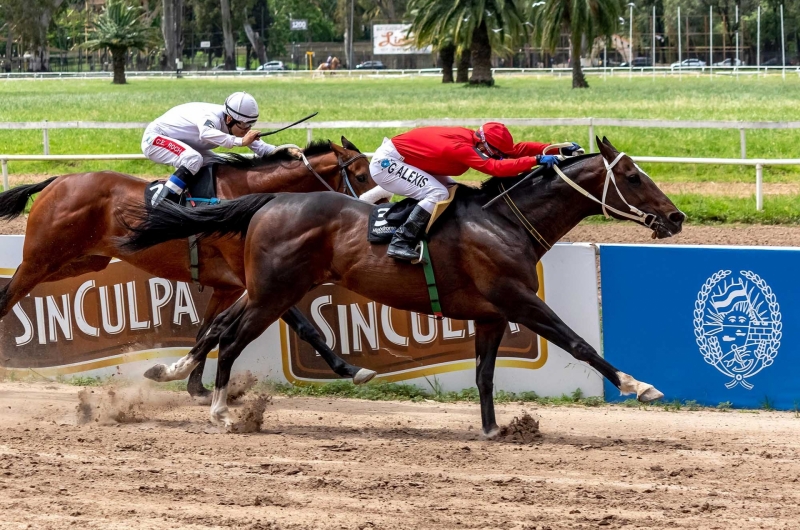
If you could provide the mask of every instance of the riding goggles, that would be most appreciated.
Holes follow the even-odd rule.
[[[502,153],[498,151],[496,152],[491,148],[489,144],[486,140],[484,131],[482,126],[480,126],[477,132],[478,139],[480,140],[481,144],[486,152],[486,154],[493,158],[498,158],[496,159],[502,160],[504,157]]]

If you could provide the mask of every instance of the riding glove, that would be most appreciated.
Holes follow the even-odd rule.
[[[536,155],[537,165],[543,165],[549,167],[547,168],[551,168],[555,165],[557,165],[560,161],[558,157],[554,155]]]
[[[576,156],[585,154],[584,150],[581,146],[576,143],[572,142],[571,146],[567,146],[559,148],[559,153],[563,156]]]

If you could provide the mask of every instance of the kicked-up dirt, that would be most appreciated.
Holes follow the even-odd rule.
[[[208,409],[183,394],[136,387],[126,393],[136,404],[137,414],[86,422],[78,395],[81,389],[52,383],[0,383],[0,528],[174,529],[179,528],[296,529],[617,529],[668,528],[701,529],[800,528],[800,437],[800,421],[794,413],[725,411],[668,412],[660,408],[498,405],[499,424],[510,425],[504,441],[484,441],[479,433],[480,417],[478,404],[372,402],[324,398],[275,398],[260,402],[265,408],[260,432],[226,435],[208,424]],[[237,414],[257,397],[249,394],[231,410]],[[102,399],[108,389],[88,389]]]

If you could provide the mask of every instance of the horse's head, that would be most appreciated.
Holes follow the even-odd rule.
[[[621,154],[605,137],[601,140],[596,138],[597,144],[605,163],[604,176],[610,167],[613,177],[613,181],[605,181],[605,190],[601,196],[607,205],[619,211],[618,213],[607,209],[607,214],[618,219],[631,219],[653,230],[653,238],[666,238],[679,233],[682,229],[682,224],[686,217],[658,187],[646,173],[627,155]]]
[[[346,190],[351,190],[357,198],[376,186],[376,184],[370,175],[369,166],[369,159],[351,142],[343,136],[341,137],[342,147],[331,141],[331,149],[336,154],[344,186]]]

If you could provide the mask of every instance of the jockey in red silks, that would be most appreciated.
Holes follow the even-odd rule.
[[[531,142],[515,143],[506,126],[496,122],[488,122],[476,130],[459,127],[424,127],[415,129],[383,141],[373,156],[370,166],[371,175],[376,183],[389,192],[420,200],[406,222],[396,230],[387,253],[390,257],[411,261],[421,258],[415,247],[429,221],[436,203],[449,199],[448,187],[457,184],[451,177],[461,175],[471,168],[494,177],[514,177],[527,172],[540,165],[551,167],[560,161],[556,156],[543,154],[550,144]],[[570,146],[560,148],[559,154],[569,156],[583,153],[582,148],[573,142]]]

